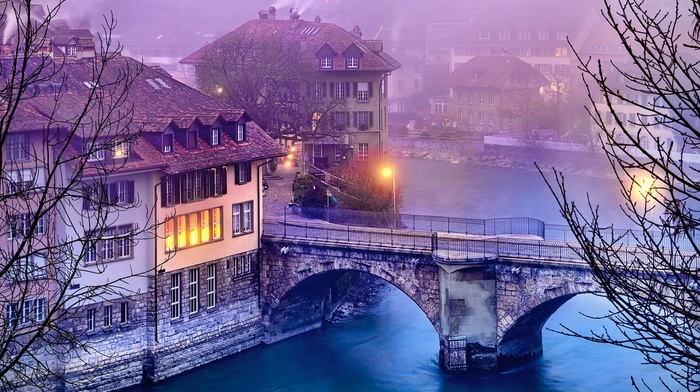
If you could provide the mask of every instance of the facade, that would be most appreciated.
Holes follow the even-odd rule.
[[[95,81],[94,66],[100,61],[79,48],[74,56],[68,48],[81,39],[60,39],[52,44],[66,54],[59,71],[29,86],[30,94],[14,114],[2,153],[2,185],[4,214],[0,219],[0,252],[6,259],[16,259],[14,270],[0,283],[4,334],[14,334],[54,322],[64,326],[76,336],[67,345],[87,343],[92,349],[68,359],[48,353],[42,358],[65,375],[63,388],[79,390],[113,388],[138,382],[143,374],[156,380],[194,366],[179,357],[195,351],[201,359],[203,353],[191,331],[210,342],[207,362],[257,344],[260,328],[256,289],[262,221],[261,166],[287,153],[241,110],[232,108],[130,58],[117,56],[107,64],[99,83]],[[114,112],[97,106],[83,112],[79,110],[92,94],[94,102],[121,102]],[[9,77],[14,56],[0,57],[3,76]],[[101,378],[91,377],[97,363]],[[117,95],[128,82],[128,95]],[[31,60],[28,68],[39,67],[40,62]],[[49,209],[45,199],[57,200]],[[21,288],[29,289],[18,297]]]
[[[300,151],[302,161],[321,166],[337,164],[348,158],[366,159],[372,156],[382,156],[388,147],[388,107],[387,80],[390,73],[401,65],[384,51],[382,41],[362,39],[362,34],[358,26],[351,33],[332,23],[323,23],[318,16],[314,21],[302,20],[297,12],[291,11],[288,19],[278,19],[276,9],[272,7],[259,13],[259,19],[249,21],[210,44],[217,45],[244,35],[261,38],[275,36],[287,45],[300,45],[316,69],[314,84],[300,88],[303,94],[310,94],[312,99],[320,101],[333,101],[338,103],[330,114],[332,123],[343,131],[333,137],[321,138],[304,142]],[[194,66],[198,74],[206,65],[204,61],[209,44],[180,61]]]
[[[455,69],[446,83],[450,86],[450,102],[452,113],[456,120],[468,130],[489,133],[528,129],[528,117],[535,105],[542,100],[542,91],[550,82],[536,69],[518,58],[511,56],[477,56]]]

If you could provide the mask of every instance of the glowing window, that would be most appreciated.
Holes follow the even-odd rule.
[[[222,238],[221,221],[221,210],[220,208],[216,208],[212,210],[212,238],[214,239],[218,239]]]
[[[174,219],[171,218],[166,221],[164,225],[165,229],[165,252],[169,252],[175,249],[174,236]]]
[[[210,241],[210,227],[209,210],[205,210],[200,212],[200,224],[201,228],[200,235],[202,243]]]
[[[189,219],[189,227],[188,225],[189,233],[189,245],[195,245],[199,243],[199,236],[198,213],[192,213],[188,215]]]
[[[186,234],[187,221],[186,216],[182,215],[177,217],[177,244],[178,248],[187,246],[187,232]]]

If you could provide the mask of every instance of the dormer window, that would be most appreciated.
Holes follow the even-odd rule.
[[[197,149],[197,142],[198,138],[196,130],[189,130],[187,134],[187,148],[188,150],[192,150]]]
[[[320,68],[323,69],[332,69],[333,67],[333,58],[329,56],[324,56],[320,58]]]
[[[346,68],[352,69],[356,69],[359,68],[359,57],[355,56],[350,56],[346,58]]]
[[[245,123],[239,123],[241,124],[237,124],[235,136],[235,141],[238,142],[244,142],[246,139],[246,127]]]
[[[97,142],[95,142],[92,146],[91,152],[89,146],[86,147],[86,152],[90,151],[87,159],[89,163],[90,162],[102,160],[105,158],[105,151],[103,148],[101,143]]]
[[[128,141],[123,141],[121,142],[116,144],[113,149],[112,153],[114,158],[125,158],[130,156],[130,146]]]
[[[172,134],[167,134],[163,135],[163,145],[162,152],[165,153],[169,153],[173,151],[173,143],[174,139]]]
[[[66,46],[66,55],[69,56],[76,56],[77,52],[76,47],[74,46]]]
[[[216,127],[215,128],[211,128],[211,146],[216,146],[220,145],[220,128]]]

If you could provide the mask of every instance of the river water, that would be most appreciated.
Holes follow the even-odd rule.
[[[436,391],[444,392],[471,391],[632,391],[630,377],[641,378],[659,389],[658,377],[663,375],[660,369],[640,364],[643,358],[636,352],[588,342],[558,334],[546,329],[560,329],[562,324],[582,332],[601,328],[601,324],[584,317],[579,312],[601,315],[608,309],[607,301],[590,295],[577,296],[565,304],[550,318],[543,332],[544,356],[524,366],[499,374],[463,377],[450,376],[441,371],[438,362],[439,343],[437,333],[419,308],[405,295],[395,288],[386,285],[382,295],[355,315],[326,325],[321,328],[269,346],[261,346],[156,384],[131,389],[135,391]],[[403,212],[409,213],[484,218],[525,216],[541,219],[549,223],[563,223],[552,197],[539,174],[528,170],[458,165],[447,162],[405,158],[397,160],[397,186],[403,191]],[[586,191],[599,203],[616,204],[617,200],[613,182],[571,177],[571,193],[584,202]],[[620,225],[622,219],[615,206],[607,205],[602,210],[610,221]]]

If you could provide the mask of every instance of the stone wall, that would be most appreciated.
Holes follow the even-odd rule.
[[[257,255],[253,257],[252,268],[248,271],[242,270],[237,263],[242,255],[236,255],[216,260],[216,306],[207,309],[206,288],[207,266],[213,263],[204,263],[193,267],[199,269],[200,293],[199,297],[200,311],[191,315],[188,302],[189,268],[158,275],[158,297],[157,338],[151,353],[153,357],[153,368],[148,377],[155,381],[178,374],[257,345],[261,342],[263,332],[259,307],[259,271]],[[180,273],[181,279],[182,314],[178,319],[171,319],[170,284],[172,275]]]

